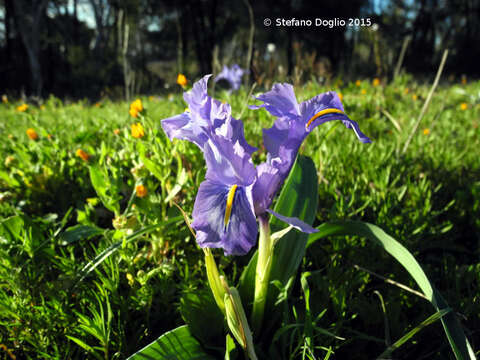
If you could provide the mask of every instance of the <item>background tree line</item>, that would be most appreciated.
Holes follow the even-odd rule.
[[[479,74],[477,63],[480,53],[480,0],[423,0],[408,2],[397,0],[354,0],[347,3],[334,0],[313,1],[309,0],[225,1],[209,0],[0,0],[0,89],[1,93],[43,95],[52,94],[71,97],[128,96],[134,93],[158,91],[174,82],[177,72],[183,72],[192,77],[218,70],[225,63],[237,63],[250,69],[250,76],[260,82],[288,76],[298,82],[311,76],[324,77],[340,73],[347,77],[374,76],[391,76],[402,45],[409,42],[403,67],[416,75],[433,72],[444,48],[451,50],[447,72],[475,76]],[[303,19],[370,18],[378,26],[376,31],[371,27],[350,28],[334,27],[267,27],[262,23],[265,18],[275,19],[279,17]]]

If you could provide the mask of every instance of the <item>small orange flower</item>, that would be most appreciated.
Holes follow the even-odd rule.
[[[425,135],[429,135],[430,133],[430,132],[429,128],[425,128],[423,131],[424,136]]]
[[[23,104],[17,107],[16,110],[19,112],[24,112],[28,109],[28,105],[24,103]]]
[[[38,140],[39,137],[36,131],[32,128],[28,128],[26,131],[27,136],[32,140]]]
[[[361,81],[359,80],[358,79],[355,83],[356,86],[359,87],[361,86]]]
[[[121,129],[115,128],[117,129],[114,129],[113,133],[114,131],[114,135],[119,135],[121,131],[119,130]]]
[[[140,99],[137,99],[131,103],[130,106],[129,113],[132,117],[137,118],[139,113],[140,113],[144,110],[142,102]]]
[[[177,84],[178,84],[183,87],[185,87],[186,86],[188,81],[187,80],[186,76],[185,75],[180,73],[179,75],[178,73],[177,80]]]
[[[415,94],[412,95],[412,100],[415,101],[418,99],[418,96]]]
[[[102,104],[98,102],[93,105],[98,108],[101,106],[101,105]]]
[[[82,160],[87,161],[89,160],[90,156],[88,153],[81,149],[77,149],[76,154],[76,155],[82,159]]]
[[[134,138],[141,138],[145,135],[144,130],[144,129],[141,123],[136,123],[131,125],[131,133]]]
[[[460,109],[463,111],[467,110],[468,108],[468,104],[466,103],[461,103],[460,105]]]
[[[140,184],[141,185],[137,185],[135,189],[137,197],[142,198],[146,196],[147,196],[148,192],[146,187],[144,185]]]
[[[367,93],[366,89],[362,89],[361,92],[362,95],[365,95]]]
[[[343,94],[340,92],[337,93],[337,94],[341,102],[343,102]]]
[[[372,85],[375,87],[380,85],[380,79],[378,78],[374,78],[372,82]]]

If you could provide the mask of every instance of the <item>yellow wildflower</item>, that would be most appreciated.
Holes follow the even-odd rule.
[[[16,110],[20,112],[24,112],[28,109],[28,105],[24,103],[23,104],[17,107]]]
[[[358,79],[355,83],[356,86],[359,87],[361,86],[361,81],[359,80]]]
[[[77,149],[76,154],[79,157],[84,161],[88,161],[90,157],[90,155],[88,153],[81,149]]]
[[[9,167],[15,160],[16,159],[12,156],[7,156],[4,163],[6,167]]]
[[[380,85],[380,79],[378,78],[374,78],[372,82],[372,85],[375,87]]]
[[[137,118],[139,113],[140,113],[144,110],[143,105],[141,99],[137,99],[131,103],[130,106],[129,113],[132,117]]]
[[[45,105],[41,105],[40,108],[40,110],[43,110],[41,111],[45,110],[46,106],[45,108]]]
[[[38,140],[39,137],[36,131],[32,128],[28,128],[26,131],[27,136],[32,140]]]
[[[461,103],[460,105],[460,109],[463,111],[467,110],[468,108],[468,104],[466,103]]]
[[[404,93],[404,94],[408,94],[409,92],[409,88],[405,88]]]
[[[135,189],[137,197],[142,198],[146,196],[147,196],[148,192],[146,187],[144,185],[140,184],[141,185],[137,185]]]
[[[424,136],[425,135],[429,135],[430,133],[430,132],[429,128],[425,128],[423,131]]]
[[[53,139],[53,135],[52,134],[48,134],[47,136],[48,140],[52,140]]]
[[[180,73],[179,75],[178,73],[177,80],[177,84],[178,84],[183,87],[185,87],[187,84],[187,79],[185,75]]]
[[[418,99],[418,96],[415,94],[412,95],[412,100],[415,101]]]
[[[131,125],[131,133],[134,138],[141,138],[145,135],[144,130],[144,129],[141,123],[136,123]]]
[[[362,89],[361,92],[362,95],[365,95],[367,93],[366,89]]]

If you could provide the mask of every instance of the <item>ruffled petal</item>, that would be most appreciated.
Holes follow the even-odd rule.
[[[284,222],[305,233],[314,233],[319,231],[297,218],[293,217],[287,217],[280,214],[270,209],[265,210],[280,220]]]
[[[226,227],[224,221],[225,217],[226,203],[230,187],[207,180],[202,182],[198,191],[194,206],[192,227],[196,230],[196,240],[200,247],[219,248],[223,248],[226,255],[245,255],[255,245],[257,237],[258,229],[254,212],[253,207],[252,191],[251,187],[238,187],[235,192],[229,221]]]
[[[171,141],[174,138],[191,141],[201,148],[203,148],[203,146],[208,139],[208,137],[202,125],[205,125],[205,121],[200,123],[192,120],[192,114],[189,112],[184,112],[184,113],[165,119],[161,121],[161,126]]]
[[[280,117],[286,116],[287,117],[294,117],[300,115],[299,106],[294,93],[293,86],[287,83],[279,84],[278,83],[273,85],[272,90],[255,98],[265,103],[258,106],[254,105],[249,107],[252,109],[257,109],[263,107],[273,115]]]

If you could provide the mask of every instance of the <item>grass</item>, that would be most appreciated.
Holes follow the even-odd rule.
[[[103,101],[97,106],[82,102],[67,103],[51,97],[40,107],[32,105],[23,113],[16,110],[20,102],[0,105],[1,132],[0,197],[0,320],[0,358],[123,359],[169,330],[184,323],[180,313],[182,295],[206,289],[202,255],[172,200],[191,214],[197,188],[206,173],[202,154],[194,145],[181,141],[170,142],[161,131],[160,119],[180,113],[186,108],[179,91],[170,97],[141,98],[147,113],[137,120],[128,116],[128,103]],[[300,101],[327,90],[341,91],[346,112],[374,142],[368,145],[357,142],[353,132],[334,122],[319,126],[304,143],[302,153],[313,158],[319,174],[319,204],[315,225],[331,220],[356,219],[375,223],[412,251],[454,311],[459,312],[474,349],[479,348],[480,310],[479,296],[480,166],[478,159],[480,111],[480,83],[444,84],[437,89],[430,106],[405,155],[401,152],[430,88],[405,75],[390,85],[373,86],[370,81],[322,86],[312,81],[295,90]],[[372,272],[410,287],[416,288],[402,268],[360,238],[331,237],[309,249],[287,306],[295,310],[291,324],[286,324],[291,358],[333,358],[372,359],[388,349],[396,339],[403,339],[434,313],[426,300],[375,277]],[[404,342],[394,353],[397,358],[453,358],[438,321]],[[261,147],[261,127],[270,127],[274,119],[264,111],[245,108],[246,91],[236,93],[216,92],[215,97],[231,103],[234,116],[242,113],[248,143]],[[216,250],[221,269],[236,280],[249,257],[225,258]],[[130,125],[141,121],[146,135],[138,140],[131,136]],[[136,196],[135,187],[144,184],[148,193],[145,197]],[[38,133],[38,140],[30,140],[25,132],[30,127]],[[256,164],[266,158],[263,148],[253,156]],[[82,148],[90,156],[86,162],[75,153]]]

